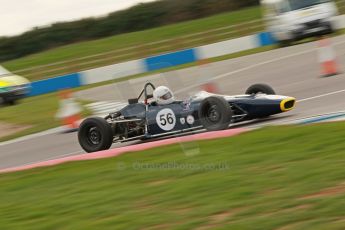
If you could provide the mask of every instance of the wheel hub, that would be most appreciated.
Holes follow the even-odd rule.
[[[220,119],[220,115],[218,111],[216,106],[212,106],[209,111],[208,114],[208,118],[209,116],[210,121],[215,122],[216,122]]]
[[[91,143],[95,145],[98,145],[100,143],[101,139],[101,134],[97,128],[95,127],[94,127],[90,129],[88,134],[88,138]]]

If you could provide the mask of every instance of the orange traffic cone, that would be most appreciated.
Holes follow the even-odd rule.
[[[202,85],[202,90],[203,90],[210,93],[219,93],[219,90],[216,84],[212,82],[208,82]]]
[[[205,76],[201,78],[201,82],[200,84],[201,90],[211,93],[218,94],[216,93],[220,93],[220,91],[218,87],[215,82],[210,81],[209,75],[206,74]],[[207,71],[210,66],[210,60],[208,59],[204,59],[197,61],[197,65],[201,68],[206,68],[202,70],[202,74],[200,75],[204,75]]]
[[[64,90],[59,93],[60,103],[59,110],[56,115],[56,118],[61,120],[62,124],[66,127],[68,132],[72,132],[77,130],[79,126],[79,122],[81,119],[81,113],[82,109],[79,103],[78,104],[72,96],[71,97],[72,94],[70,90]]]
[[[331,43],[330,39],[326,37],[323,37],[319,42],[319,50],[318,48],[319,61],[321,65],[322,72],[322,76],[324,77],[328,77],[333,76],[339,74],[338,68],[338,64],[336,58],[336,54]]]

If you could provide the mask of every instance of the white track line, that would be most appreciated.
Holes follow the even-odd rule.
[[[305,51],[303,51],[288,55],[262,62],[245,67],[237,70],[228,72],[214,77],[210,80],[218,80],[232,75],[235,74],[245,71],[269,64],[279,61],[289,58],[305,54],[309,53],[314,52],[319,48],[315,47]],[[176,94],[184,92],[200,86],[201,84],[199,83],[197,84],[191,85],[189,86],[176,91]],[[345,41],[341,41],[339,42],[333,43],[334,46],[344,44],[345,42]]]
[[[15,143],[24,141],[29,140],[35,138],[44,136],[57,133],[64,131],[64,127],[59,127],[55,128],[38,133],[33,134],[22,137],[7,141],[1,142],[0,141],[0,146],[2,146]]]
[[[337,91],[336,91],[324,94],[323,94],[316,96],[311,97],[299,100],[296,102],[303,102],[312,100],[324,97],[333,95],[345,92],[345,89]]]
[[[284,56],[279,58],[272,59],[267,61],[258,63],[253,65],[248,66],[237,70],[228,72],[223,74],[221,74],[212,78],[211,80],[218,80],[235,74],[252,69],[262,66],[289,58],[301,55],[315,51],[315,49],[311,49],[309,50],[308,50],[296,53],[289,55]],[[191,85],[180,90],[177,90],[176,93],[180,93],[186,91],[187,91],[200,86],[201,84],[199,83],[197,84]],[[343,42],[344,44],[345,42],[345,41]]]
[[[28,166],[36,164],[43,163],[48,161],[61,159],[67,157],[77,155],[84,153],[85,152],[79,151],[77,151],[72,153],[66,154],[65,154],[53,157],[45,159],[46,160],[35,161],[30,163],[26,163],[22,165],[15,166],[3,169],[0,169],[0,171],[11,169],[15,168]]]

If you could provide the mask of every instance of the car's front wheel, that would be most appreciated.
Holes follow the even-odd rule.
[[[94,117],[96,118],[89,118],[82,122],[79,129],[78,135],[78,139],[81,146],[86,152],[95,152],[109,149],[113,142],[113,134],[112,129],[110,125],[107,121],[102,118]]]
[[[223,98],[219,97],[210,97],[205,99],[201,102],[201,103],[199,111],[199,117],[200,121],[204,128],[208,130],[209,131],[215,131],[227,129],[231,123],[233,119],[233,113],[228,102]]]
[[[256,84],[251,86],[246,90],[245,94],[252,95],[260,94],[274,95],[276,94],[273,88],[270,86],[266,84]]]

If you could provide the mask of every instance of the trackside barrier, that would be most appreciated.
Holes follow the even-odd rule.
[[[122,63],[107,66],[93,69],[81,72],[81,84],[83,85],[87,85],[101,82],[108,81],[128,76],[139,74],[146,72],[146,67],[143,60],[133,60],[135,61],[130,61]]]
[[[234,53],[245,50],[259,47],[261,42],[260,35],[253,35],[244,37],[200,47],[150,57],[143,59],[126,62],[93,69],[55,78],[34,82],[32,84],[33,89],[29,96],[34,96],[53,92],[68,88],[72,88],[116,79],[124,77],[161,69],[194,62],[205,59],[224,55]]]
[[[201,60],[216,57],[225,55],[242,51],[252,49],[259,47],[260,43],[260,36],[256,35],[249,35],[251,36],[247,36],[239,38],[229,40],[215,43],[203,46],[197,47],[196,50],[198,56],[198,60]]]
[[[34,82],[31,83],[31,91],[29,95],[30,96],[35,96],[50,93],[69,88],[74,88],[82,86],[80,79],[80,74],[78,73],[74,73],[64,76],[62,76]]]
[[[197,56],[196,55],[195,49],[187,49],[189,50],[184,50],[172,53],[165,54],[147,58],[145,60],[146,71],[152,71],[161,69],[173,66],[177,66],[180,65],[194,62],[198,60]]]
[[[155,56],[142,59],[125,62],[71,74],[63,76],[35,82],[32,83],[32,90],[29,96],[34,96],[49,93],[68,88],[73,88],[85,85],[107,81],[147,72],[194,62],[206,59],[225,55],[269,45],[277,43],[270,32],[263,32],[261,33],[247,36],[193,48]],[[335,18],[336,28],[339,29],[345,28],[345,15],[340,15]],[[165,63],[170,63],[167,65],[163,64]]]
[[[267,32],[263,32],[258,34],[259,46],[265,46],[272,45],[278,42],[274,39],[274,38],[271,33]]]

